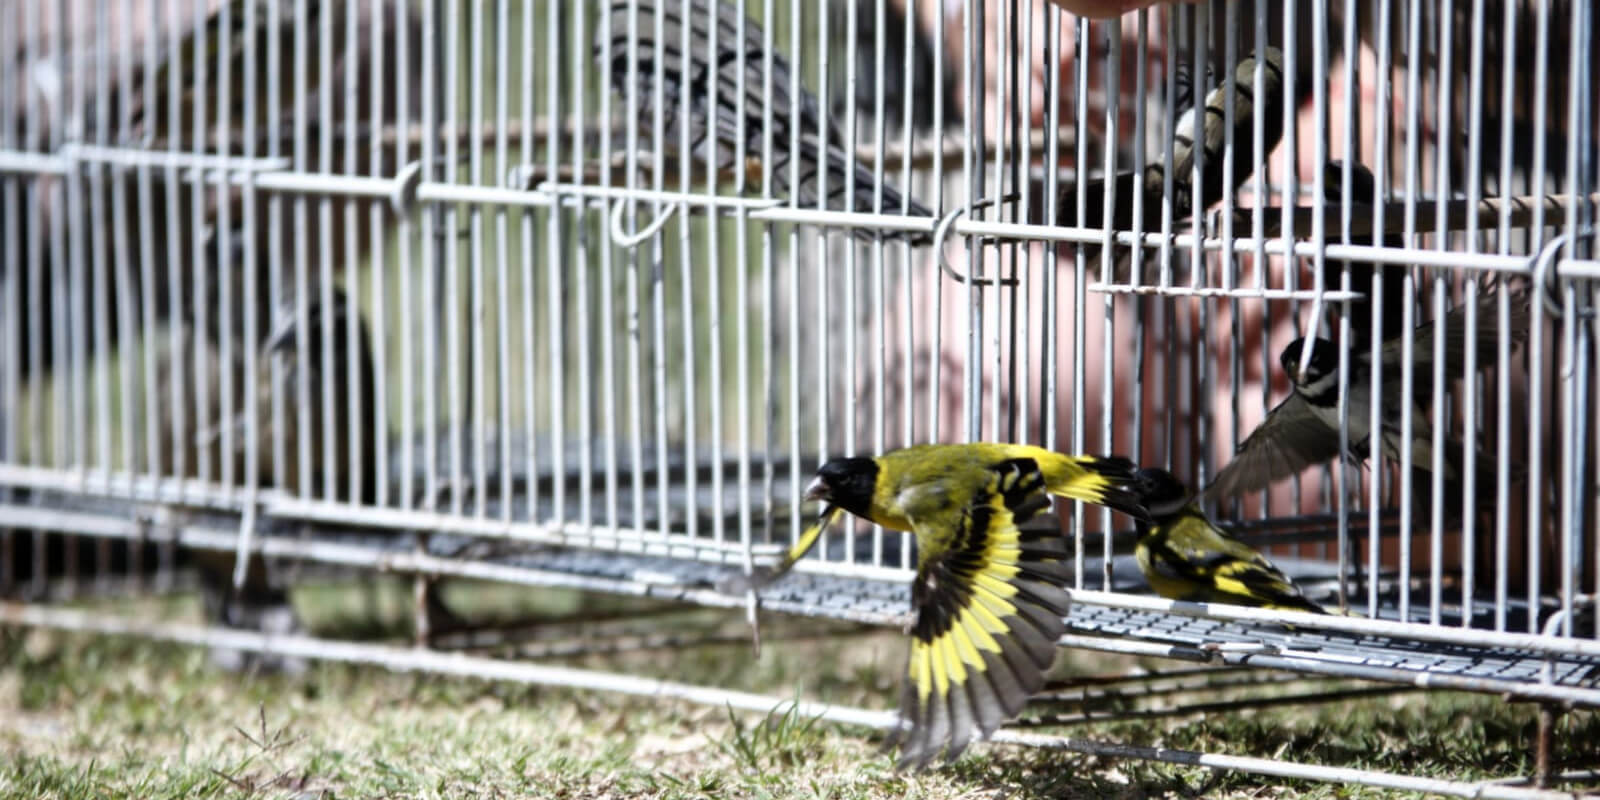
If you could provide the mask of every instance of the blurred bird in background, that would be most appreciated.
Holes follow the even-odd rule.
[[[351,417],[348,402],[353,397],[370,406],[376,395],[372,341],[364,324],[350,307],[343,290],[333,287],[331,307],[314,292],[309,300],[306,324],[302,327],[292,307],[281,311],[276,329],[260,348],[254,375],[246,374],[243,353],[250,343],[233,340],[225,363],[220,342],[186,328],[180,349],[162,352],[157,373],[162,401],[158,407],[165,474],[188,478],[201,476],[201,464],[215,481],[225,459],[231,463],[231,479],[236,486],[246,483],[246,459],[253,451],[258,484],[322,500],[371,504],[381,474],[376,463],[376,436],[370,412]],[[234,586],[234,552],[185,550],[198,570],[208,613],[214,621],[230,627],[281,632],[298,631],[299,624],[289,600],[289,582],[260,555],[253,555],[242,586]],[[176,366],[180,359],[185,366],[205,361],[210,378],[203,398],[194,379]],[[235,668],[258,662],[228,650],[214,654],[220,665]],[[222,380],[231,381],[236,408],[223,408],[220,387]],[[290,661],[269,659],[259,663],[271,667],[293,667]],[[302,454],[312,471],[301,472]],[[280,418],[273,415],[274,401],[281,410]],[[286,444],[286,454],[274,443]]]
[[[818,98],[797,81],[783,53],[767,49],[763,30],[725,1],[691,0],[686,19],[681,4],[612,0],[595,48],[596,58],[605,59],[608,46],[611,87],[637,122],[641,146],[652,150],[669,164],[668,174],[685,167],[678,163],[685,147],[694,164],[704,171],[711,164],[719,174],[737,167],[745,173],[745,191],[759,192],[770,179],[772,196],[792,201],[802,208],[817,208],[824,194],[826,210],[894,214],[927,218],[931,230],[933,211],[886,182],[878,183],[868,165],[851,158],[836,120],[830,120],[824,130]],[[856,227],[855,236],[864,240],[903,238],[917,245],[931,241],[931,231],[876,231]],[[764,162],[765,140],[771,134],[772,162]],[[767,63],[771,60],[771,95],[767,95]],[[657,141],[654,122],[659,112],[662,136]],[[658,18],[664,28],[660,40],[654,38]],[[652,168],[653,159],[640,157],[641,168]],[[735,165],[742,141],[744,163]],[[739,87],[741,58],[743,62],[743,95]]]
[[[290,286],[291,258],[333,253],[330,283],[367,252],[372,238],[364,207],[358,225],[346,226],[346,199],[332,199],[333,214],[318,214],[308,199],[256,193],[252,218],[236,182],[195,180],[196,171],[177,167],[116,167],[104,181],[84,181],[83,203],[68,205],[65,181],[51,174],[14,181],[23,214],[0,216],[0,234],[16,244],[21,269],[0,263],[0,289],[20,296],[16,371],[32,392],[52,392],[70,410],[79,391],[66,368],[102,369],[109,352],[119,351],[143,389],[133,398],[134,438],[121,466],[95,447],[90,462],[164,478],[206,476],[241,486],[245,476],[245,410],[259,399],[257,465],[262,485],[300,489],[299,458],[273,461],[271,416],[264,411],[271,356],[295,349],[295,330],[274,350],[265,341],[279,315],[277,285]],[[97,6],[67,4],[56,13],[26,2],[0,10],[0,22],[19,30],[3,77],[17,88],[1,122],[23,149],[52,153],[66,140],[167,152],[266,156],[292,153],[297,130],[316,142],[331,136],[338,146],[308,148],[304,169],[337,172],[396,169],[394,143],[404,135],[396,114],[401,85],[410,86],[409,109],[420,109],[421,21],[392,2],[339,5],[251,0],[204,0],[179,6],[155,0]],[[370,501],[376,482],[371,430],[363,429],[352,446],[348,403],[372,401],[371,343],[364,329],[347,335],[342,295],[330,317],[334,354],[314,343],[306,350],[314,373],[330,358],[341,366],[290,384],[309,383],[310,497]],[[65,438],[47,433],[20,461],[46,465],[62,450],[72,453],[74,428],[68,424]],[[254,569],[245,589],[247,606],[273,607],[283,598],[270,593],[249,596],[262,585]],[[252,614],[217,601],[216,616],[249,627]],[[323,382],[334,383],[333,424],[324,426]],[[104,316],[71,298],[110,295]],[[207,582],[223,587],[232,565],[202,571]],[[61,332],[81,325],[92,331],[81,346]],[[245,375],[243,354],[256,351],[259,375]],[[253,304],[256,332],[245,332],[246,304]],[[293,438],[294,403],[287,401],[286,433]],[[312,320],[322,319],[324,303],[311,299]],[[91,393],[91,414],[110,413]],[[274,205],[282,212],[276,232],[269,223]],[[254,245],[254,267],[246,267],[247,243]],[[239,418],[226,420],[225,394]],[[380,29],[382,59],[372,58]],[[324,449],[322,428],[336,433]],[[349,359],[362,362],[353,372],[342,367]],[[326,117],[324,99],[339,98]],[[413,55],[401,63],[402,42]]]
[[[1133,229],[1136,202],[1141,200],[1143,230],[1159,229],[1168,173],[1172,182],[1171,207],[1175,224],[1222,201],[1225,183],[1236,192],[1254,174],[1253,129],[1255,114],[1263,114],[1262,153],[1272,153],[1283,135],[1283,81],[1282,54],[1276,47],[1263,47],[1262,56],[1244,58],[1235,70],[1231,87],[1224,82],[1209,91],[1201,108],[1189,107],[1177,121],[1174,132],[1172,169],[1168,170],[1159,154],[1140,171],[1123,171],[1113,178],[1112,214],[1105,214],[1106,178],[1090,178],[1084,187],[1085,205],[1080,216],[1075,185],[1063,187],[1057,203],[1056,224],[1068,227]],[[1228,91],[1233,95],[1232,142],[1245,151],[1234,156],[1232,175],[1225,175],[1224,147],[1228,134],[1226,108]],[[1197,158],[1201,164],[1198,206],[1192,181]],[[1085,256],[1092,259],[1099,253],[1099,245],[1084,245]],[[1263,95],[1257,103],[1255,77],[1260,71]],[[1117,247],[1119,265],[1127,259],[1127,248]]]
[[[1135,555],[1140,568],[1153,590],[1164,598],[1193,602],[1214,602],[1326,614],[1321,606],[1305,598],[1300,589],[1262,554],[1215,526],[1207,517],[1186,487],[1167,470],[1146,469],[1139,471],[1143,503],[1151,519],[1139,522]]]
[[[341,7],[262,0],[204,0],[179,8],[156,0],[132,0],[100,9],[69,4],[58,14],[37,13],[29,40],[24,2],[0,12],[0,24],[14,24],[23,34],[9,57],[19,99],[1,121],[26,150],[54,152],[71,132],[76,141],[165,151],[242,154],[290,156],[298,127],[314,142],[331,135],[338,146],[308,148],[305,168],[333,173],[372,168],[375,154],[381,174],[396,170],[393,145],[399,74],[409,75],[409,109],[420,109],[420,59],[398,63],[396,41],[404,37],[413,54],[421,52],[420,21],[389,0]],[[70,328],[81,309],[60,298],[104,292],[119,300],[107,306],[109,337],[88,336],[83,352],[91,359],[155,334],[154,328],[222,299],[231,304],[234,336],[242,335],[243,306],[252,288],[257,320],[271,319],[273,267],[263,265],[273,243],[269,208],[274,197],[258,193],[248,225],[241,192],[227,185],[191,180],[190,166],[116,170],[73,209],[61,177],[44,174],[23,182],[24,212],[14,222],[0,217],[0,232],[39,268],[0,272],[0,282],[14,282],[21,297],[40,300],[21,304],[19,352],[38,355],[21,359],[22,376],[52,371],[71,353],[51,330]],[[334,197],[332,214],[303,213],[305,198],[284,198],[276,245],[286,260],[301,246],[314,258],[325,240],[342,256],[369,252],[371,226],[346,227],[345,198]],[[229,260],[230,278],[201,271],[209,226],[223,227],[238,241],[253,237],[258,267],[250,279],[240,258]],[[69,269],[76,260],[96,264],[96,238],[126,243],[112,252],[129,258],[110,269]],[[372,30],[381,25],[386,37],[382,59],[374,64]],[[333,59],[324,70],[321,39],[331,28]],[[335,98],[332,118],[323,118],[324,97]],[[293,65],[304,63],[304,86],[297,86]],[[92,221],[66,219],[71,213],[90,214],[102,210]],[[56,229],[98,232],[94,235],[54,235]],[[52,42],[59,38],[64,57],[52,57]],[[231,291],[226,299],[214,294],[225,282]],[[106,213],[118,203],[129,211],[124,215]],[[108,68],[103,74],[93,67],[103,55]],[[207,326],[221,325],[220,315],[211,312]],[[269,75],[277,84],[277,95],[269,92]],[[375,98],[381,72],[384,96]]]
[[[217,337],[183,322],[176,349],[165,347],[157,361],[158,419],[161,460],[151,468],[175,477],[225,477],[235,486],[246,485],[246,459],[253,455],[257,484],[328,501],[372,503],[380,475],[370,407],[377,395],[372,338],[341,287],[330,286],[331,305],[319,291],[310,290],[304,324],[291,303],[279,310],[273,331],[259,344],[234,337],[225,348]],[[225,626],[284,631],[298,628],[284,580],[270,571],[265,559],[254,554],[243,587],[234,588],[234,553],[192,549],[211,617]],[[212,269],[232,269],[229,257],[210,247]],[[245,349],[259,349],[254,373],[245,372]],[[224,666],[244,666],[232,656],[218,656]],[[369,407],[350,417],[352,399]],[[229,406],[224,406],[223,381],[230,382]],[[206,383],[202,386],[196,365],[202,365]],[[282,428],[270,410],[281,409]],[[311,472],[301,472],[302,453]]]

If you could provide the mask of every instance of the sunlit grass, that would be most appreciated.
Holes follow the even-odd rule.
[[[839,797],[1284,796],[1343,797],[1387,794],[1348,785],[1292,781],[1191,767],[981,745],[955,765],[920,774],[897,773],[872,733],[776,710],[768,715],[610,694],[390,672],[363,666],[323,663],[298,676],[222,673],[212,666],[205,651],[138,640],[7,629],[0,636],[0,797],[365,797],[369,796],[636,797]],[[1404,693],[1324,705],[1292,704],[1232,713],[1076,724],[1062,730],[1071,736],[1132,744],[1269,757],[1465,780],[1529,773],[1537,710],[1490,696],[1449,693]],[[571,656],[558,663],[865,707],[888,708],[895,701],[903,638],[895,632],[773,616],[758,659],[744,640]],[[603,637],[603,625],[701,634],[742,630],[737,614],[545,590],[499,588],[487,593],[463,583],[451,596],[476,618],[543,620],[536,637]],[[316,633],[406,641],[408,585],[394,580],[370,590],[328,586],[297,592],[296,602]],[[1562,769],[1592,765],[1592,742],[1600,740],[1600,720],[1592,713],[1575,711],[1559,720],[1556,756]],[[1173,669],[1174,664],[1069,650],[1057,665],[1059,676]],[[140,604],[136,612],[197,619],[194,602]]]

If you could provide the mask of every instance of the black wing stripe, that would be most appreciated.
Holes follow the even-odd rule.
[[[1018,565],[1022,575],[1040,582],[1054,586],[1059,586],[1071,580],[1070,566],[1060,561],[1025,561]],[[1053,551],[1045,554],[1041,557],[1054,559],[1059,557],[1059,552]],[[1027,551],[1023,552],[1028,555]]]
[[[938,757],[956,759],[974,739],[985,738],[1021,709],[1053,663],[1070,599],[1060,586],[1069,578],[1061,561],[1068,555],[1059,535],[1051,531],[1023,533],[1016,528],[1017,515],[1030,516],[1049,505],[1043,477],[1033,459],[1017,459],[996,465],[986,490],[970,500],[955,530],[940,535],[946,547],[921,565],[912,593],[917,616],[901,712],[902,726],[888,738],[901,746],[900,765],[918,767]]]
[[[1027,694],[1021,691],[1009,666],[1000,654],[985,650],[982,655],[984,661],[983,678],[973,682],[970,687],[972,703],[977,726],[983,738],[987,737],[1026,702]],[[1012,698],[1013,705],[1007,701]]]
[[[947,751],[952,759],[958,757],[966,748],[973,738],[974,734],[975,717],[971,693],[976,685],[984,682],[984,678],[973,669],[969,667],[967,680],[961,684],[953,685],[951,691],[948,695],[951,720],[951,729]]]
[[[1201,583],[1209,583],[1212,571],[1197,569],[1195,563],[1173,550],[1168,540],[1160,540],[1150,545],[1151,554],[1164,571],[1174,576]],[[1217,554],[1220,559],[1231,560],[1227,555]]]
[[[924,764],[938,756],[951,733],[951,716],[949,708],[950,691],[942,694],[937,691],[930,695],[927,705],[926,725],[922,727],[922,758]],[[947,665],[942,663],[942,654],[936,652],[934,658],[941,661],[940,669],[948,669]]]

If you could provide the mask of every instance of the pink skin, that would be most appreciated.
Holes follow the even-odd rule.
[[[1009,51],[1010,34],[1002,42],[1001,33],[1009,23],[1010,3],[990,0],[983,4],[987,62],[985,70],[986,130],[993,134],[1000,130],[1003,93],[1010,81],[1000,54]],[[966,37],[963,6],[960,0],[915,0],[915,22],[931,36],[934,20],[942,20],[945,54],[957,66],[948,98],[959,110],[965,103],[965,70],[961,66]],[[1026,95],[1029,119],[1036,130],[1044,124],[1046,107],[1044,52],[1050,3],[1036,2],[1025,5],[1032,20],[1025,26],[1031,40],[1026,62],[1019,56],[1010,68],[1025,70],[1030,79]],[[1073,37],[1075,16],[1071,13],[1051,14],[1059,20],[1060,48],[1056,79],[1062,88],[1062,104],[1070,103],[1074,61]],[[1053,0],[1061,8],[1098,19],[1110,18],[1154,4],[1145,0]],[[1135,17],[1129,16],[1124,27],[1124,98],[1133,96],[1133,49],[1136,44]],[[1153,63],[1158,64],[1165,45],[1159,14],[1151,14],[1151,50]],[[1091,85],[1104,86],[1098,58],[1090,74]],[[1132,120],[1131,106],[1126,100],[1123,104],[1129,126]],[[1104,107],[1090,108],[1095,119],[1103,118]],[[906,0],[889,0],[903,6]]]

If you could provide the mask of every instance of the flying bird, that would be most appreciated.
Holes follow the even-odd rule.
[[[1339,455],[1339,346],[1325,339],[1311,339],[1308,353],[1304,338],[1292,342],[1280,353],[1280,364],[1292,383],[1291,392],[1239,446],[1235,456],[1204,491],[1208,498],[1219,499],[1256,491]],[[1381,451],[1386,458],[1398,461],[1404,440],[1401,419],[1409,413],[1412,421],[1410,436],[1413,469],[1431,472],[1437,464],[1450,486],[1460,483],[1463,444],[1458,437],[1446,436],[1444,453],[1435,454],[1427,406],[1435,391],[1431,384],[1439,326],[1429,323],[1412,330],[1411,362],[1415,378],[1412,402],[1408,409],[1402,400],[1402,378],[1405,361],[1404,337],[1396,337],[1381,345]],[[1368,348],[1352,348],[1346,355],[1349,370],[1346,388],[1348,456],[1359,463],[1370,453],[1373,366]],[[1475,344],[1480,369],[1493,366],[1500,332],[1496,324],[1499,296],[1491,291],[1480,296]],[[1444,370],[1447,378],[1459,377],[1469,340],[1465,330],[1466,306],[1458,306],[1444,317]],[[1508,333],[1516,344],[1526,335],[1529,303],[1523,291],[1512,297],[1512,328]],[[1492,482],[1494,459],[1478,454],[1479,480]]]
[[[1145,514],[1135,491],[1134,465],[1119,457],[1069,456],[1025,444],[974,443],[914,446],[877,456],[833,459],[820,468],[805,497],[827,503],[816,525],[807,530],[769,581],[808,551],[827,524],[844,512],[897,531],[911,531],[917,540],[918,563],[912,593],[914,620],[909,629],[912,640],[898,724],[887,743],[901,746],[899,766],[921,768],[941,754],[954,761],[975,738],[985,738],[1019,712],[1053,661],[1071,599],[1066,592],[1068,547],[1058,528],[1026,524],[1048,506],[1051,494],[1103,505],[1140,518]]]

